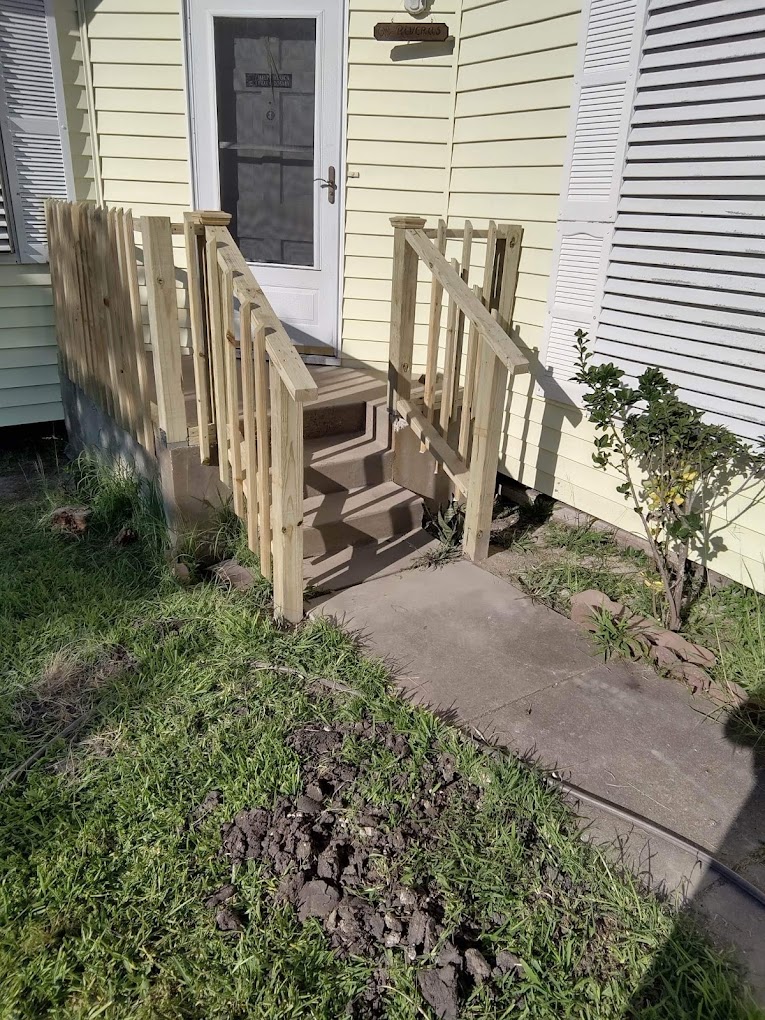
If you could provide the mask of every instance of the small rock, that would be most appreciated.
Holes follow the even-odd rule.
[[[438,765],[445,783],[450,783],[453,781],[455,773],[455,760],[453,755],[446,753],[439,756]]]
[[[655,637],[656,646],[670,649],[680,660],[701,667],[709,667],[714,665],[716,661],[715,655],[707,648],[689,641],[681,635],[675,632],[663,630]]]
[[[176,561],[171,568],[171,572],[179,583],[185,585],[190,583],[191,579],[191,573],[188,566],[181,561]]]
[[[238,563],[236,559],[228,559],[221,562],[211,568],[210,573],[217,581],[231,589],[242,591],[250,590],[255,585],[255,577],[250,570]]]
[[[412,908],[416,905],[417,899],[416,895],[412,890],[405,887],[400,887],[397,892],[397,897],[402,906],[408,908]]]
[[[228,884],[223,886],[214,893],[209,896],[204,902],[205,908],[212,909],[221,905],[234,896],[236,892],[235,886]]]
[[[482,953],[477,949],[471,947],[465,951],[464,962],[465,960],[465,968],[478,984],[486,980],[491,976],[491,968]]]
[[[681,664],[680,660],[674,652],[669,648],[659,645],[651,646],[649,653],[650,657],[658,668],[671,671]]]
[[[711,679],[707,673],[699,666],[688,662],[679,662],[671,671],[672,675],[688,684],[694,694],[698,691],[706,692],[711,688]]]
[[[243,930],[243,925],[241,917],[237,912],[228,908],[224,908],[216,913],[216,924],[219,930],[231,932],[239,932]]]
[[[299,919],[304,922],[308,917],[326,918],[337,907],[340,900],[339,890],[333,885],[322,880],[313,880],[305,885],[300,891],[297,902]]]
[[[610,599],[605,593],[594,589],[589,589],[572,596],[570,604],[570,618],[574,622],[590,631],[594,631],[596,626],[594,615],[597,610],[604,609],[614,616],[621,614],[624,609],[623,605]]]

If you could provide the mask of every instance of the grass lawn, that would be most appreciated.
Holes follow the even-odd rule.
[[[78,540],[55,534],[41,522],[49,502],[0,503],[1,802],[0,815],[0,1017],[5,1018],[323,1018],[379,1016],[404,1020],[436,1016],[426,992],[440,982],[457,990],[460,1018],[751,1018],[759,1016],[732,966],[687,923],[617,870],[608,855],[580,841],[572,814],[534,767],[477,747],[449,725],[394,696],[383,664],[362,658],[352,640],[323,621],[282,632],[269,621],[267,586],[231,593],[205,582],[181,587],[163,563],[151,514],[130,482],[107,484],[90,474],[77,497],[94,508],[89,532]],[[315,841],[345,852],[355,914],[376,936],[306,907],[295,882],[301,867],[316,870]],[[134,525],[140,540],[120,547],[112,539],[123,524]],[[492,973],[466,972],[468,951]],[[413,936],[416,915],[431,925],[430,935]],[[13,772],[39,748],[43,751],[20,775]]]

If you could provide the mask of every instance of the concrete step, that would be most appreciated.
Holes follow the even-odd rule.
[[[366,401],[353,399],[342,403],[308,403],[303,405],[304,427],[304,436],[305,440],[361,432],[367,428],[368,410]]]
[[[382,540],[416,530],[422,522],[423,502],[420,497],[390,481],[352,490],[311,496],[304,501],[304,556],[308,558],[374,540]]]
[[[393,454],[382,439],[370,437],[367,432],[358,432],[353,434],[306,439],[304,446],[305,470],[304,496],[310,496],[347,491],[380,484],[392,480],[392,468]]]
[[[374,579],[417,567],[427,551],[437,548],[439,542],[419,526],[416,530],[379,541],[350,546],[304,560],[304,576],[306,583],[318,593],[327,593],[341,590]],[[322,595],[311,596],[311,604],[315,606]]]

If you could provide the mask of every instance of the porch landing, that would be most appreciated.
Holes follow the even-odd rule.
[[[722,720],[710,717],[711,703],[692,697],[683,687],[629,663],[606,664],[594,656],[588,638],[569,620],[530,600],[517,588],[464,560],[439,569],[411,571],[365,584],[314,603],[312,614],[330,615],[359,634],[370,652],[388,659],[405,695],[453,715],[469,729],[521,753],[529,752],[575,785],[652,820],[688,838],[765,890],[765,863],[755,863],[765,843],[765,761]],[[696,856],[602,810],[580,802],[579,811],[593,821],[596,838],[620,845],[628,862],[655,886],[670,892],[684,886],[684,905],[699,911],[712,934],[734,946],[765,1004],[765,957],[762,952],[765,909],[702,865]]]

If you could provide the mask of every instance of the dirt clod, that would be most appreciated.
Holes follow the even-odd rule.
[[[56,532],[78,538],[85,534],[88,528],[91,511],[87,508],[81,507],[61,506],[51,512],[50,517],[51,529]]]
[[[374,803],[360,793],[373,768],[374,753],[389,752],[405,761],[412,756],[411,744],[388,724],[365,722],[305,725],[291,733],[286,742],[300,756],[303,786],[294,796],[278,796],[271,808],[243,809],[221,826],[221,854],[239,867],[252,858],[279,880],[273,898],[274,905],[292,905],[300,922],[317,919],[339,958],[363,957],[376,964],[375,976],[349,1011],[353,1017],[375,1018],[384,1015],[387,977],[381,966],[390,950],[415,969],[421,994],[439,1018],[457,1018],[460,1001],[478,984],[490,983],[506,972],[498,961],[489,961],[478,947],[492,924],[490,918],[445,921],[448,911],[436,879],[402,880],[403,851],[416,844],[427,844],[441,837],[445,813],[476,809],[481,799],[481,789],[459,776],[455,756],[435,750],[415,766],[398,772],[390,787],[401,795],[401,802]],[[374,744],[353,756],[354,763],[343,759],[344,742]],[[211,906],[215,896],[230,898],[237,890],[224,886],[207,901]],[[412,773],[417,777],[415,790],[410,787]]]
[[[431,968],[419,972],[417,978],[418,985],[423,997],[441,1020],[456,1020],[458,1013],[458,1004],[456,988],[456,976],[453,968]]]
[[[224,932],[239,932],[243,930],[243,920],[240,914],[236,911],[229,908],[223,908],[216,913],[216,925],[218,929]]]

